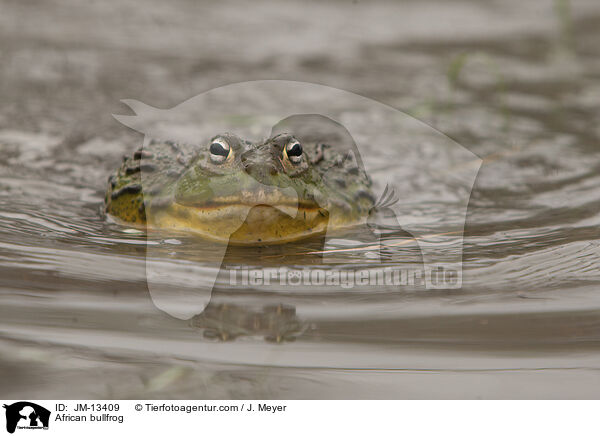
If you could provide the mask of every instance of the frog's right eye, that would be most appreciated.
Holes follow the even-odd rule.
[[[210,157],[212,162],[219,164],[225,162],[231,155],[232,157],[233,152],[231,148],[227,142],[221,139],[217,139],[212,142],[210,146]]]

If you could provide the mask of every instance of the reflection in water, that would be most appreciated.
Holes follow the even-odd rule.
[[[294,341],[309,327],[297,317],[295,307],[281,304],[269,306],[265,306],[260,310],[255,311],[242,306],[224,303],[222,304],[209,304],[201,315],[193,318],[192,325],[202,329],[205,338],[227,341],[233,340],[241,336],[263,336],[266,341],[278,343]]]

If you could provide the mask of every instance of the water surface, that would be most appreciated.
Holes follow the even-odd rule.
[[[0,397],[39,398],[598,398],[600,359],[599,236],[600,206],[600,131],[598,124],[600,93],[600,7],[592,1],[556,2],[460,2],[451,6],[441,2],[315,3],[309,11],[298,1],[279,8],[270,0],[257,2],[250,13],[235,1],[209,6],[183,1],[142,7],[133,2],[78,4],[57,0],[40,4],[7,0],[0,16],[0,97],[0,245]],[[229,82],[274,78],[321,83],[377,99],[410,114],[451,137],[484,160],[470,199],[465,230],[463,288],[428,292],[418,287],[330,290],[283,287],[234,289],[221,280],[205,315],[183,322],[157,310],[146,287],[146,236],[109,223],[100,215],[107,176],[143,139],[109,116],[127,111],[118,100],[132,97],[166,109],[198,93]],[[307,266],[319,262],[314,241],[269,248],[231,249],[227,256],[230,264]],[[157,249],[175,253],[171,262],[208,262],[194,251],[193,238],[156,239]],[[407,238],[393,253],[405,267],[421,265],[421,252],[408,235],[388,234],[388,238]],[[412,200],[404,207],[425,214],[427,223],[441,222],[453,206]],[[336,254],[338,264],[369,264],[369,249]],[[462,171],[447,156],[439,155],[436,167]],[[378,166],[376,177],[393,177],[394,164]],[[425,146],[422,155],[406,156],[417,167],[428,154]],[[354,248],[360,241],[348,236],[337,243]],[[374,142],[373,155],[378,156],[383,145]]]

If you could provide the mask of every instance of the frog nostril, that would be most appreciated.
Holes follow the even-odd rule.
[[[255,172],[256,170],[257,165],[251,162],[243,162],[243,167],[246,172],[249,173]]]

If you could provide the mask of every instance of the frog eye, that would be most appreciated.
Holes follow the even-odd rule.
[[[302,147],[300,143],[296,141],[291,141],[285,146],[284,153],[291,163],[297,164],[301,162],[302,158],[303,151]]]
[[[226,159],[232,155],[232,150],[228,143],[221,139],[217,139],[212,142],[210,146],[210,155],[211,161],[218,164],[223,163]]]

